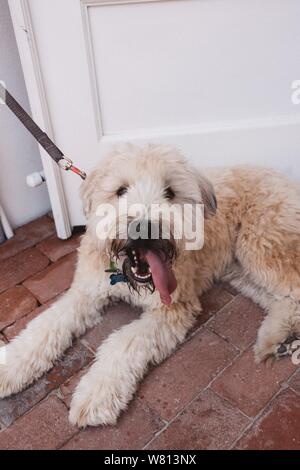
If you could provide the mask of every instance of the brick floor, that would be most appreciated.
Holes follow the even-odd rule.
[[[13,238],[9,240],[4,244],[0,245],[0,261],[11,257],[23,251],[27,248],[31,248],[43,240],[46,239],[55,233],[55,228],[53,220],[46,216],[45,216],[34,221],[15,230],[15,234]]]
[[[138,308],[137,310],[124,303],[118,303],[118,304],[111,306],[109,310],[103,317],[101,323],[90,330],[82,337],[82,341],[94,351],[95,351],[103,340],[111,333],[115,330],[128,323],[138,318],[139,314]]]
[[[293,375],[289,381],[289,385],[292,390],[300,394],[300,370],[296,370],[298,371]]]
[[[252,348],[263,313],[261,309],[239,294],[229,285],[224,283],[215,286],[202,297],[203,312],[184,343],[161,365],[150,370],[126,412],[122,413],[117,425],[79,430],[68,423],[68,411],[72,394],[78,382],[88,369],[97,348],[112,331],[139,317],[140,311],[122,303],[110,307],[99,324],[78,339],[53,368],[36,382],[20,393],[0,401],[0,449],[231,449],[300,449],[300,372],[289,358],[257,366],[254,362]],[[14,238],[0,246],[0,341],[9,341],[54,302],[71,284],[76,263],[80,234],[76,233],[67,241],[57,240],[52,219],[45,216],[17,230]]]
[[[44,303],[55,297],[70,287],[75,269],[77,257],[77,253],[71,253],[57,262],[51,265],[45,269],[24,282],[24,286],[37,298],[40,303]]]
[[[63,448],[64,450],[83,449],[92,450],[96,449],[117,450],[142,449],[157,432],[163,428],[164,424],[160,417],[150,408],[145,407],[139,400],[135,399],[130,404],[126,412],[121,415],[117,427],[109,426],[105,427],[91,428],[82,431],[71,439]]]
[[[76,428],[69,426],[67,409],[63,403],[56,397],[49,397],[35,407],[28,413],[22,417],[9,428],[0,432],[0,448],[4,450],[27,450],[54,449],[60,446],[69,438],[76,433]]]
[[[3,333],[8,340],[10,340],[14,337],[18,335],[27,325],[30,321],[36,317],[48,308],[55,300],[56,299],[52,299],[52,300],[38,307],[33,310],[28,314],[24,316],[11,325],[7,327],[3,330]]]
[[[48,258],[43,255],[40,251],[35,248],[30,248],[10,258],[1,261],[0,268],[0,293],[4,292],[14,286],[21,283],[28,278],[41,271],[48,266],[49,262]]]
[[[143,382],[138,393],[141,399],[154,409],[166,420],[171,419],[201,391],[211,382],[213,378],[229,364],[236,357],[237,352],[233,347],[218,336],[208,330],[203,329],[174,353],[170,358],[161,365],[153,369],[148,375]]]
[[[225,286],[218,284],[220,285],[216,285],[202,296],[201,303],[202,301],[202,309],[203,309],[201,314],[198,318],[195,326],[192,331],[192,332],[205,323],[210,319],[225,306],[231,302],[234,297],[228,290],[223,287]]]
[[[76,250],[79,246],[80,242],[81,234],[78,234],[67,240],[61,240],[55,235],[43,241],[37,245],[37,248],[44,254],[53,262],[54,262]]]
[[[242,355],[228,368],[220,374],[213,384],[211,388],[228,400],[249,416],[255,416],[266,406],[268,402],[281,387],[282,383],[290,377],[295,370],[296,366],[294,366],[289,358],[284,358],[279,361],[259,364],[255,364],[252,349],[249,349]]]
[[[259,450],[299,450],[300,446],[300,434],[299,430],[300,412],[300,402],[299,397],[292,390],[286,390],[279,394],[274,401],[270,404],[265,412],[258,422],[241,438],[236,447],[240,449]]]
[[[70,377],[76,374],[76,372],[89,363],[92,359],[91,352],[85,348],[82,344],[77,342],[74,346],[67,351],[61,360],[57,361],[52,369],[32,385],[28,387],[23,391],[16,395],[0,400],[0,422],[5,426],[9,426],[17,419],[28,411],[44,398],[52,391],[55,390]]]
[[[147,448],[159,450],[164,449],[168,450],[177,449],[187,450],[202,449],[221,449],[228,448],[240,434],[243,429],[248,425],[250,420],[227,402],[219,397],[210,390],[206,390],[199,395],[192,403],[185,408],[166,430],[153,440]]]
[[[239,295],[231,302],[224,307],[218,314],[213,317],[208,326],[211,329],[218,334],[228,340],[242,350],[246,349],[248,347],[255,341],[258,328],[263,318],[263,311],[251,301],[243,296]]]
[[[38,303],[35,297],[27,290],[22,286],[18,286],[10,289],[6,291],[0,295],[0,330],[2,330],[7,326],[12,324],[32,311],[36,307]]]

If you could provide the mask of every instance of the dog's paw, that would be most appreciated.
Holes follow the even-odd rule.
[[[11,370],[10,370],[4,365],[0,365],[0,397],[1,399],[7,397],[20,391],[21,389],[20,383],[19,383],[17,375],[11,374]]]
[[[1,352],[0,369],[0,398],[4,398],[19,392],[32,383],[42,373],[34,374],[34,362],[31,360],[26,362],[25,358],[15,353],[10,344],[8,344],[4,352]]]
[[[271,357],[275,359],[279,359],[292,354],[299,348],[299,337],[295,334],[290,334],[280,342],[271,343],[268,339],[262,340],[258,340],[255,345],[254,348],[255,359],[257,363],[259,363]]]
[[[299,350],[300,343],[299,339],[300,339],[299,335],[297,335],[293,333],[286,338],[284,342],[283,342],[279,345],[278,346],[276,353],[276,358],[280,358],[288,355],[291,356],[298,348]]]
[[[115,384],[111,383],[106,379],[99,383],[102,379],[99,377],[96,385],[93,380],[89,380],[88,373],[79,384],[73,396],[70,407],[69,420],[72,425],[76,425],[80,427],[104,425],[112,425],[116,424],[118,416],[122,410],[126,408],[127,400],[123,399],[121,390],[117,388]]]
[[[14,393],[14,384],[11,380],[9,376],[9,369],[8,369],[6,364],[7,360],[7,347],[4,342],[0,341],[0,398],[3,398],[8,396],[13,393]]]
[[[267,360],[268,358],[273,357],[275,358],[276,356],[277,351],[280,346],[280,343],[270,344],[272,343],[267,342],[257,341],[255,345],[254,346],[254,352],[255,362],[258,364]]]
[[[72,425],[76,425],[81,428],[85,428],[87,426],[110,425],[116,424],[117,419],[118,415],[111,411],[103,408],[100,402],[98,403],[92,400],[86,399],[88,400],[72,404],[69,415],[69,420]]]

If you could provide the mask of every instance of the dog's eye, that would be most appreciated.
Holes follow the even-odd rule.
[[[128,189],[127,187],[123,186],[121,186],[117,191],[116,193],[118,197],[120,197],[127,193]]]
[[[165,189],[164,194],[165,198],[170,200],[174,198],[175,196],[175,194],[171,187],[169,187]]]

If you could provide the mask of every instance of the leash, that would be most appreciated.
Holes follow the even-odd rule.
[[[15,115],[41,146],[58,165],[61,168],[66,171],[71,171],[80,176],[84,181],[86,177],[86,173],[73,165],[73,161],[64,155],[62,151],[56,146],[46,133],[41,130],[40,128],[23,108],[0,82],[0,97],[1,99]]]

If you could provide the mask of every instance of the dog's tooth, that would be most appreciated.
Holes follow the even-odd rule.
[[[131,267],[131,270],[134,274],[136,279],[142,281],[147,280],[145,279],[149,279],[151,278],[151,274],[147,273],[148,274],[139,274],[138,272],[138,268],[134,267]]]
[[[132,254],[135,255],[136,254],[135,250],[132,250]]]

